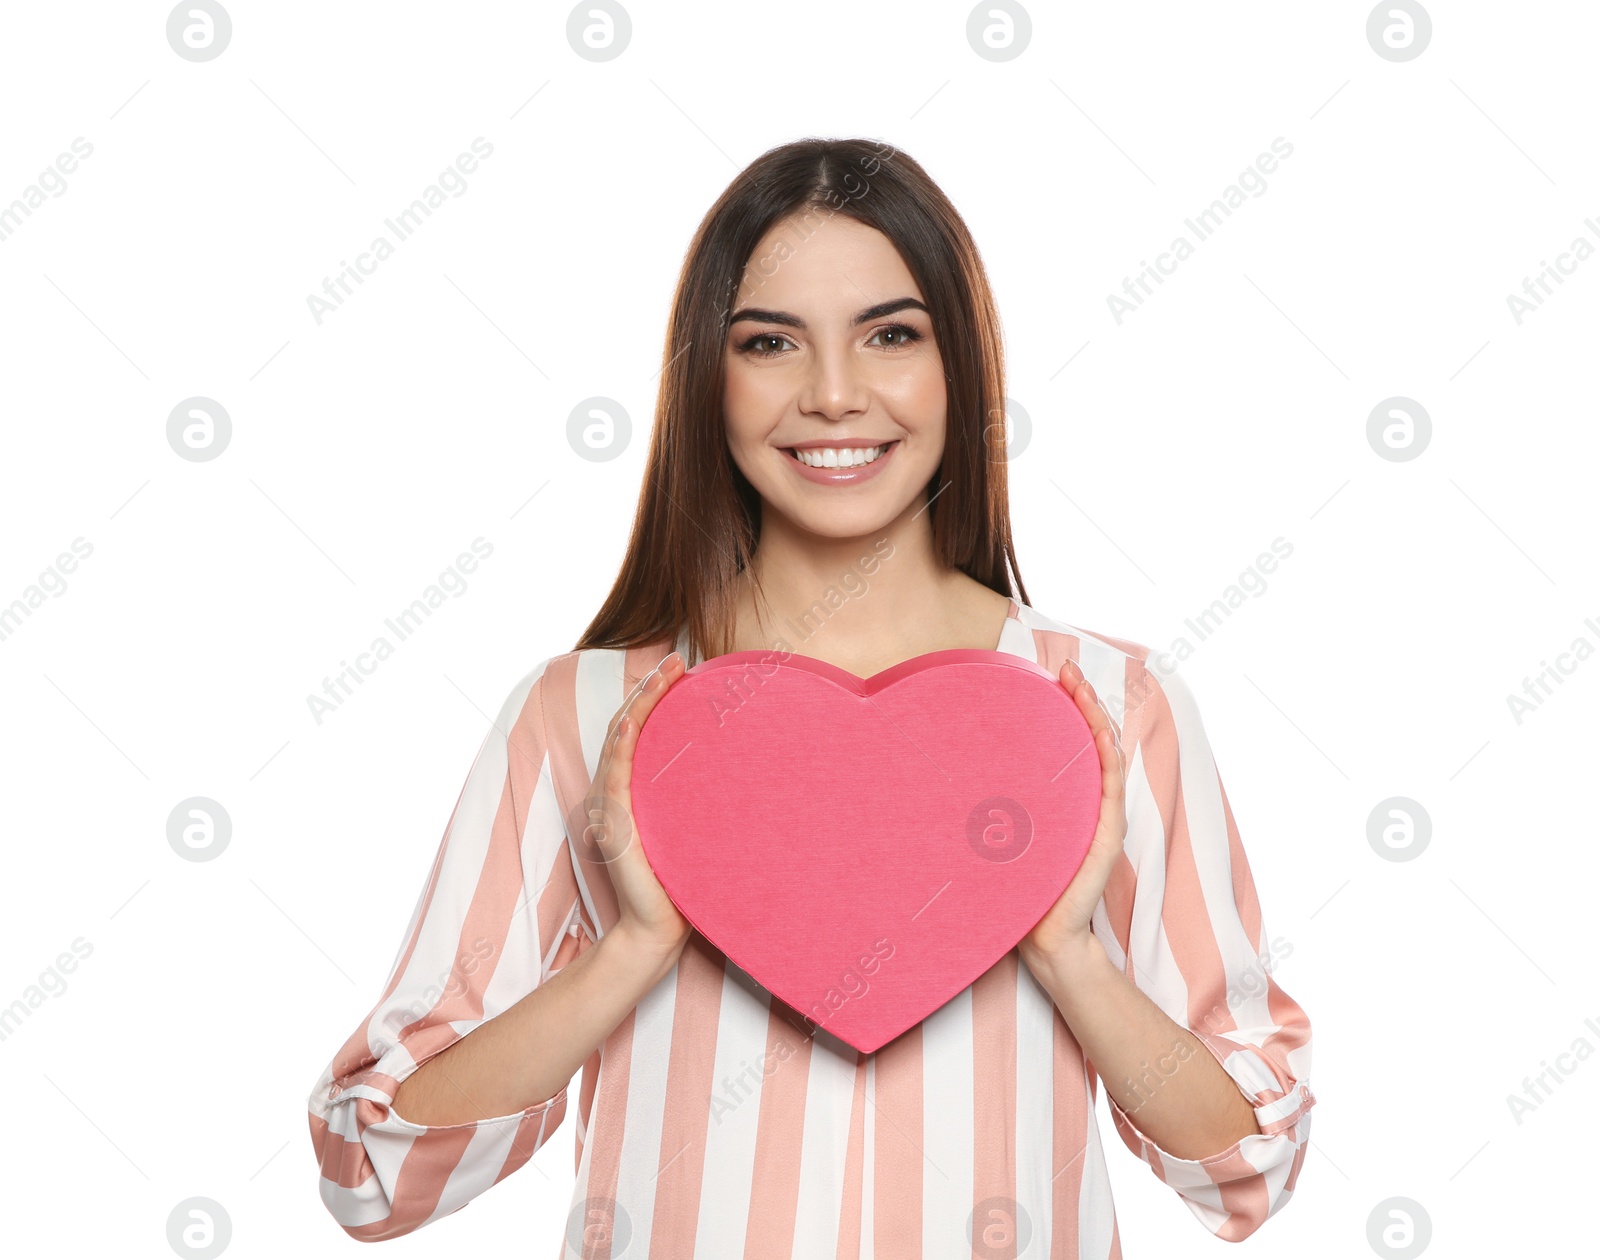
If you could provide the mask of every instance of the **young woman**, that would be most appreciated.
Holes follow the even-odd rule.
[[[383,995],[322,1074],[309,1105],[324,1202],[353,1238],[390,1239],[452,1212],[525,1163],[559,1126],[580,1064],[575,1191],[566,1223],[567,1254],[595,1257],[1116,1257],[1121,1251],[1093,1102],[1103,1079],[1118,1135],[1216,1236],[1241,1240],[1291,1197],[1309,1133],[1310,1023],[1275,981],[1253,881],[1192,695],[1140,645],[1049,620],[1028,605],[1008,527],[1001,337],[985,274],[962,219],[914,160],[870,141],[809,139],[770,150],[739,176],[707,215],[689,250],[674,303],[652,442],[630,543],[613,590],[574,650],[541,661],[511,691],[469,774]],[[1091,852],[1061,898],[999,963],[955,999],[871,1055],[859,1053],[768,994],[693,929],[662,890],[631,830],[630,777],[638,729],[688,665],[712,655],[779,644],[866,677],[913,656],[954,647],[1009,651],[1056,672],[1094,731],[1104,798]]]

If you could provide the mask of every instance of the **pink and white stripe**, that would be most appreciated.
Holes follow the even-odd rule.
[[[670,971],[583,1065],[575,1118],[575,1204],[611,1201],[628,1214],[628,1257],[893,1260],[903,1256],[1014,1258],[1024,1216],[1030,1257],[1112,1260],[1122,1254],[1094,1106],[1098,1082],[1065,1022],[1014,951],[916,1028],[868,1056],[805,1024],[696,933]],[[467,777],[382,995],[323,1072],[308,1102],[323,1199],[337,1223],[358,1240],[395,1238],[455,1210],[524,1164],[562,1122],[572,1085],[520,1113],[459,1126],[420,1127],[393,1112],[392,1094],[416,1065],[515,1003],[614,925],[617,905],[604,865],[573,854],[562,822],[589,784],[606,726],[629,687],[674,644],[566,653],[541,662],[511,690]],[[1290,1199],[1304,1157],[1311,1109],[1309,1020],[1263,966],[1267,943],[1253,880],[1193,697],[1181,679],[1147,670],[1147,647],[1053,622],[1014,600],[999,647],[1054,670],[1075,658],[1121,725],[1129,769],[1127,849],[1092,925],[1113,961],[1174,1020],[1193,1031],[1254,1105],[1261,1131],[1204,1160],[1177,1159],[1149,1140],[1111,1099],[1116,1133],[1218,1238],[1244,1239]],[[565,1220],[547,1222],[552,1247],[565,1249]],[[475,971],[445,984],[458,960],[476,957]],[[612,1260],[603,1244],[584,1260]]]

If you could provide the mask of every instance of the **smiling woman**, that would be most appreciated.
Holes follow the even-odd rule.
[[[538,662],[508,693],[464,785],[382,996],[327,1066],[308,1100],[324,1203],[353,1238],[390,1239],[454,1212],[522,1167],[561,1123],[577,1069],[576,1178],[565,1229],[569,1253],[596,1260],[627,1256],[1118,1258],[1122,1254],[1094,1102],[1103,1082],[1118,1136],[1215,1236],[1243,1239],[1291,1198],[1304,1159],[1311,1106],[1309,1020],[1263,967],[1269,935],[1197,705],[1181,679],[1148,669],[1149,647],[1050,619],[1027,604],[1009,526],[1001,328],[977,249],[959,214],[915,160],[869,140],[802,139],[762,154],[716,200],[690,244],[672,305],[653,431],[629,541],[613,588],[573,649]],[[992,967],[914,1026],[863,1053],[766,989],[687,922],[635,841],[632,763],[641,725],[693,660],[786,644],[793,635],[808,656],[863,678],[945,648],[1015,655],[1060,681],[1087,724],[1094,839],[1063,894]],[[810,888],[746,841],[778,805],[839,810],[833,775],[871,775],[873,759],[930,757],[904,727],[866,755],[816,737],[814,773],[714,775],[699,801],[740,803],[745,822],[714,838],[743,877]],[[918,870],[927,846],[950,842],[981,863],[966,834],[970,809],[907,832],[880,825],[881,799],[859,817],[860,836]],[[1005,749],[1040,733],[1013,705],[981,722],[952,702],[922,726]],[[781,949],[861,952],[863,939],[755,914]],[[907,922],[883,879],[869,890],[873,948],[903,940]],[[816,883],[855,865],[791,839],[781,853]],[[481,942],[486,959],[440,993],[467,940]],[[746,704],[768,704],[755,677],[737,693]],[[886,975],[916,982],[905,950]],[[976,932],[969,914],[938,940]]]
[[[977,247],[948,199],[913,159],[873,142],[812,140],[773,150],[741,174],[711,208],[688,253],[667,335],[652,443],[631,539],[617,582],[577,646],[629,647],[686,630],[694,656],[765,645],[768,614],[805,610],[857,554],[862,536],[915,534],[925,541],[885,597],[835,619],[808,651],[858,672],[941,647],[991,646],[1013,590],[1026,602],[1010,531],[1003,436],[1005,411],[1000,326]],[[866,641],[888,630],[890,642],[874,654]]]

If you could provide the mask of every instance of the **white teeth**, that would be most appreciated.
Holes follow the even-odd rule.
[[[881,456],[888,448],[888,443],[870,448],[822,448],[796,449],[794,453],[800,461],[812,467],[854,467],[872,462]]]

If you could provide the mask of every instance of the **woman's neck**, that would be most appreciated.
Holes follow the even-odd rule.
[[[1009,608],[1009,600],[958,570],[944,566],[934,552],[926,511],[911,512],[874,534],[842,539],[797,533],[773,513],[764,524],[751,566],[760,580],[760,599],[748,577],[741,587],[734,650],[781,648],[830,662],[864,677],[916,655],[951,647],[995,648]]]

